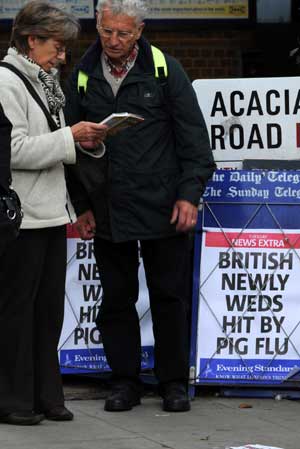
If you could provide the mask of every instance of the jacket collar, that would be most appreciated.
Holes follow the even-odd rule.
[[[39,82],[39,73],[40,69],[38,65],[31,62],[18,53],[14,48],[10,47],[8,50],[7,54],[4,59],[4,61],[9,63],[13,65],[28,77],[31,81],[35,82]],[[59,70],[53,68],[51,71],[52,76],[56,78]]]
[[[99,36],[96,41],[91,45],[81,59],[78,65],[79,70],[83,71],[89,75],[95,74],[95,71],[101,61],[100,57],[102,52],[102,47],[101,42]],[[142,36],[138,41],[139,49],[138,55],[135,64],[139,66],[142,71],[148,73],[154,73],[155,69],[152,54],[150,43]]]

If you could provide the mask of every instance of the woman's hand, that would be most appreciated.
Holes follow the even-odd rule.
[[[101,143],[105,139],[107,132],[107,126],[91,122],[82,121],[76,124],[71,127],[71,131],[75,142],[84,143],[84,148],[93,148]]]

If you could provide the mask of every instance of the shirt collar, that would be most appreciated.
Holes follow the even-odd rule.
[[[119,78],[123,77],[127,74],[134,64],[136,60],[138,54],[139,48],[137,43],[136,43],[133,48],[126,60],[122,63],[121,67],[116,67],[116,66],[106,54],[107,53],[103,52],[104,60],[108,70],[114,78]]]

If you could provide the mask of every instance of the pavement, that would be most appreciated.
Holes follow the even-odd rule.
[[[70,382],[65,383],[66,406],[76,415],[74,421],[59,423],[46,420],[36,426],[16,426],[0,424],[0,449],[168,449],[222,449],[243,446],[247,444],[257,444],[285,449],[300,449],[300,400],[282,400],[255,398],[224,398],[217,391],[208,392],[197,388],[197,395],[192,402],[192,411],[182,413],[169,413],[162,411],[160,397],[155,393],[155,388],[147,390],[141,404],[129,412],[107,412],[103,410],[104,400],[109,391],[105,383],[94,379],[90,381]]]

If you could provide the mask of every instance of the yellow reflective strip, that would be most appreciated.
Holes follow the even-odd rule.
[[[81,86],[82,87],[84,88],[84,92],[86,92],[88,79],[88,75],[84,72],[83,71],[79,71],[78,74],[78,93]]]
[[[163,67],[165,76],[166,78],[168,75],[168,71],[166,62],[165,57],[162,51],[156,47],[152,45],[151,44],[151,48],[154,62],[155,68],[155,77],[158,78],[159,76],[158,71],[158,67]]]

